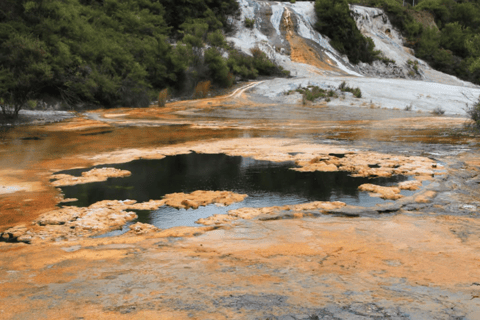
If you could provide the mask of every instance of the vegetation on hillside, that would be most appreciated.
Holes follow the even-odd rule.
[[[315,27],[319,32],[327,36],[331,39],[330,44],[339,52],[346,55],[352,63],[365,62],[370,63],[380,58],[378,51],[374,50],[375,46],[371,39],[362,35],[358,29],[354,20],[351,14],[347,0],[316,0],[315,5],[315,10],[318,20]]]
[[[379,7],[385,10],[394,26],[399,29],[406,38],[409,46],[413,48],[417,57],[426,61],[434,68],[443,72],[451,74],[465,80],[480,84],[480,1],[476,0],[469,1],[463,0],[458,1],[452,0],[430,0],[416,1],[415,7],[411,7],[409,3],[404,6],[402,0],[357,0],[354,2],[363,5]],[[430,25],[421,19],[427,14],[433,14],[435,25]]]
[[[315,9],[319,21],[316,26],[317,30],[331,38],[331,45],[340,52],[346,54],[352,63],[356,63],[360,61],[369,62],[376,60],[382,60],[382,56],[375,51],[370,39],[362,36],[356,27],[348,9],[348,3],[381,8],[385,10],[391,22],[407,38],[407,45],[414,49],[416,56],[428,62],[433,68],[480,85],[480,0],[406,0],[316,0]],[[434,20],[434,24],[426,23],[421,17],[432,13]]]
[[[313,102],[316,100],[322,100],[328,102],[335,98],[339,98],[342,95],[344,99],[345,92],[349,92],[353,94],[357,98],[361,98],[362,94],[360,88],[353,88],[348,86],[344,80],[337,88],[330,87],[330,89],[323,89],[317,86],[309,85],[306,87],[299,86],[297,89],[288,91],[283,94],[288,95],[296,92],[301,93],[302,97],[303,104],[305,104],[309,101]]]
[[[245,78],[254,78],[260,74],[284,73],[261,53],[235,61],[225,58],[230,51],[230,55],[240,55],[227,45],[224,36],[225,30],[231,29],[228,18],[238,14],[238,3],[234,0],[93,0],[1,0],[0,5],[0,105],[5,116],[16,116],[19,110],[26,105],[35,105],[35,100],[47,97],[60,98],[64,106],[93,105],[108,107],[120,106],[145,107],[163,91],[161,105],[165,97],[166,88],[171,93],[192,93],[199,82],[211,80],[215,86],[230,86],[236,75]]]
[[[477,101],[471,106],[468,106],[466,111],[468,115],[472,121],[472,127],[477,130],[480,130],[480,96]]]
[[[349,9],[349,0],[315,0],[315,11],[317,18],[317,22],[314,27],[318,32],[329,37],[331,46],[339,52],[347,56],[350,62],[355,63],[363,62],[370,63],[376,60],[381,60],[387,63],[392,62],[380,55],[380,51],[375,50],[375,45],[371,39],[362,35],[358,29]],[[289,0],[280,0],[282,1],[296,3]],[[312,1],[310,0],[297,0],[300,1]]]

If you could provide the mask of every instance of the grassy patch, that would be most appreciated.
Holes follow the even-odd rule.
[[[360,98],[362,97],[362,93],[360,89],[361,88],[353,88],[348,86],[344,80],[339,86],[338,89],[342,92],[351,92],[356,98]]]
[[[358,88],[352,88],[347,85],[346,82],[342,82],[338,88],[327,89],[323,89],[317,86],[310,85],[304,88],[300,86],[297,89],[288,91],[283,94],[289,95],[295,92],[301,93],[303,103],[304,105],[308,101],[313,102],[316,100],[323,100],[327,102],[331,101],[333,99],[339,98],[343,99],[345,98],[342,93],[346,92],[350,92],[357,98],[361,98],[362,96],[361,90]]]

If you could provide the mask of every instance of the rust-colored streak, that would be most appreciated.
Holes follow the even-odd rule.
[[[286,31],[286,38],[290,45],[291,51],[291,60],[295,62],[307,64],[314,66],[321,70],[329,71],[333,71],[341,75],[348,75],[346,72],[337,67],[335,62],[332,61],[325,53],[316,50],[313,46],[309,45],[307,41],[296,33],[294,24],[291,18],[290,12],[287,7],[283,15],[281,28]]]

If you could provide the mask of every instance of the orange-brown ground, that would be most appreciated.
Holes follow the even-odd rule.
[[[287,315],[330,314],[342,319],[357,316],[384,318],[396,312],[421,319],[462,317],[468,319],[478,319],[480,315],[480,248],[479,199],[477,179],[480,169],[477,137],[467,134],[443,134],[463,125],[463,119],[430,116],[341,120],[316,118],[282,121],[266,118],[261,126],[258,119],[216,119],[214,124],[206,111],[194,117],[176,113],[205,108],[214,112],[226,102],[246,101],[239,95],[199,102],[180,102],[168,105],[166,109],[102,110],[94,113],[113,121],[108,122],[79,117],[53,125],[19,127],[7,132],[0,146],[0,180],[4,191],[0,192],[0,232],[14,225],[29,225],[42,214],[52,210],[62,197],[49,181],[53,173],[60,170],[133,160],[143,157],[152,158],[194,150],[198,152],[221,152],[275,161],[290,159],[312,165],[324,164],[338,166],[337,159],[318,157],[323,146],[308,138],[320,135],[323,139],[335,138],[326,153],[350,152],[358,156],[349,164],[367,165],[382,154],[392,158],[401,151],[408,156],[416,154],[424,167],[412,169],[434,170],[434,175],[446,173],[437,180],[431,177],[432,189],[420,191],[410,205],[393,214],[351,218],[333,215],[317,215],[313,204],[292,208],[290,215],[277,215],[276,209],[266,209],[267,216],[259,220],[253,211],[244,210],[237,214],[251,214],[252,219],[225,223],[228,217],[215,217],[204,222],[209,226],[157,230],[140,227],[122,236],[100,239],[81,238],[32,245],[0,242],[0,319],[133,319],[240,319]],[[459,151],[432,160],[418,153],[417,142],[434,144],[440,151],[459,144]],[[160,125],[151,119],[165,121],[183,126]],[[240,109],[250,107],[253,103],[233,105]],[[39,137],[41,140],[20,140],[24,137]],[[209,128],[196,125],[203,122],[212,124]],[[431,167],[439,161],[446,167]],[[296,151],[306,152],[295,156],[288,154]],[[347,143],[335,144],[347,138]]]

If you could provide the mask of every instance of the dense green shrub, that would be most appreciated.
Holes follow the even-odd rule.
[[[413,8],[409,5],[403,6],[403,0],[356,0],[355,3],[383,8],[394,26],[401,31],[408,41],[408,45],[414,49],[416,56],[427,61],[432,67],[443,72],[451,74],[465,80],[480,84],[480,36],[476,37],[480,32],[480,1],[430,0],[416,1],[417,5]],[[437,28],[426,27],[414,18],[415,10],[420,14],[427,12],[433,14]]]
[[[228,17],[238,15],[238,3],[234,0],[108,0],[1,0],[0,5],[0,103],[4,116],[16,116],[19,110],[32,100],[48,96],[59,97],[67,107],[79,105],[145,107],[164,89],[169,88],[175,93],[193,94],[196,84],[211,80],[216,86],[230,86],[234,80],[234,74],[247,78],[254,78],[260,75],[282,74],[281,70],[260,53],[255,56],[232,61],[241,54],[228,47],[222,30],[228,29]],[[231,51],[228,59],[222,57],[227,50]],[[206,43],[210,48],[205,50]]]
[[[370,38],[364,37],[358,29],[354,20],[350,13],[350,9],[346,0],[316,0],[315,5],[315,9],[318,20],[315,27],[319,32],[328,36],[331,40],[330,45],[343,54],[346,54],[352,63],[365,62],[370,63],[378,58],[379,52],[374,50],[374,43]]]
[[[320,88],[317,86],[309,86],[305,89],[301,88],[297,89],[298,92],[302,93],[303,97],[304,100],[313,101],[319,98],[338,97],[338,95],[332,90],[327,90]]]
[[[254,26],[255,20],[253,19],[246,18],[244,22],[245,27],[250,28],[248,29],[252,29]]]
[[[72,105],[79,103],[98,104],[106,107],[119,105],[132,106],[148,106],[153,88],[161,88],[173,83],[177,75],[182,72],[183,67],[173,61],[174,50],[167,42],[166,35],[169,29],[163,18],[164,13],[163,6],[157,1],[112,0],[101,2],[70,0],[59,1],[49,0],[17,1],[5,0],[0,11],[0,71],[3,80],[0,84],[0,93],[4,100],[5,105],[16,108],[24,104],[26,99],[38,97],[46,94],[61,97],[65,104]]]
[[[237,0],[184,0],[180,1],[176,0],[157,0],[165,9],[164,20],[170,28],[170,33],[174,34],[179,30],[181,30],[181,25],[189,21],[201,19],[209,25],[209,31],[214,31],[223,28],[228,28],[228,16],[236,16],[239,12],[238,10],[239,6]]]
[[[260,75],[264,75],[269,76],[273,75],[282,76],[289,76],[290,73],[270,60],[265,53],[256,47],[250,50],[252,55],[252,57],[232,49],[229,54],[229,58],[227,63],[232,73],[245,80],[250,79],[256,79]]]
[[[212,47],[206,50],[205,55],[205,63],[208,67],[210,73],[209,76],[215,83],[221,86],[228,87],[232,86],[231,80],[229,77],[230,70],[228,66],[227,62],[222,56],[218,49]]]
[[[474,105],[466,109],[466,111],[468,115],[473,122],[473,125],[475,129],[480,130],[480,96],[476,103],[472,104]]]

